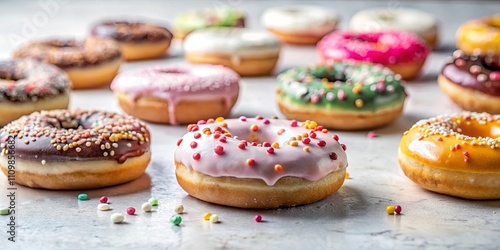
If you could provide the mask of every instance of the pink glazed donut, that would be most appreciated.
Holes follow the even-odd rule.
[[[174,156],[177,180],[181,187],[192,196],[205,201],[218,204],[246,208],[274,208],[282,206],[292,206],[311,203],[322,199],[337,191],[342,185],[346,176],[347,158],[344,144],[338,143],[339,137],[331,134],[313,121],[301,122],[284,120],[266,119],[258,115],[256,118],[222,119],[204,121],[188,126],[188,132],[178,142]]]
[[[397,31],[362,32],[358,33],[345,31],[339,31],[331,33],[323,38],[318,44],[317,47],[321,60],[324,62],[331,60],[338,61],[349,59],[381,64],[389,68],[396,73],[401,75],[403,79],[410,79],[416,76],[420,71],[430,51],[425,42],[420,38],[412,33]]]
[[[232,70],[222,66],[209,65],[177,66],[165,65],[152,67],[121,73],[111,82],[111,87],[120,105],[125,112],[131,115],[150,122],[177,124],[185,124],[194,123],[198,120],[228,115],[237,100],[239,93],[239,84],[240,76]]]

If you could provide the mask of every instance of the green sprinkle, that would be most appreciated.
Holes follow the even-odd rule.
[[[151,198],[148,200],[148,204],[149,203],[153,206],[158,206],[158,199],[156,198]]]
[[[182,221],[182,217],[178,215],[173,215],[172,217],[171,215],[170,222],[175,225],[179,225]]]
[[[9,208],[0,208],[0,215],[9,215],[10,213],[10,212]]]
[[[88,199],[88,195],[84,193],[80,194],[78,196],[79,201],[80,200],[87,200]]]

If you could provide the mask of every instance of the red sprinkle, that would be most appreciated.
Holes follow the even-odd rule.
[[[214,133],[217,132],[222,133],[223,131],[224,130],[220,127],[218,126],[214,129]]]
[[[227,140],[226,136],[221,136],[223,137],[220,137],[219,141],[225,143]]]
[[[246,147],[246,143],[245,143],[242,142],[238,144],[238,148],[243,149],[247,148]]]
[[[267,149],[267,153],[272,154],[274,153],[274,148],[270,147]]]
[[[201,134],[199,133],[195,133],[194,136],[195,139],[197,139],[201,137]]]
[[[252,141],[251,146],[258,146],[258,143],[257,142],[253,142]]]
[[[246,165],[251,167],[255,165],[256,163],[254,159],[250,158],[248,160],[247,158]]]
[[[259,222],[258,223],[262,221],[262,216],[258,214],[257,215],[256,214],[254,218],[255,222]]]
[[[128,207],[126,211],[128,215],[134,215],[136,210],[135,209],[134,207]]]
[[[308,144],[309,144],[311,140],[309,137],[305,137],[302,139],[302,143],[307,145]]]
[[[326,142],[324,140],[320,140],[317,144],[318,146],[322,147],[326,146]]]
[[[201,157],[202,156],[198,153],[194,153],[192,157],[193,157],[194,160],[199,160]]]
[[[345,144],[341,144],[342,149],[345,151],[346,151],[346,145]]]
[[[256,118],[258,120],[260,120],[264,119],[261,115],[257,115]]]
[[[214,151],[217,155],[221,155],[224,154],[224,149],[221,145],[217,145],[214,149]]]
[[[311,132],[309,137],[314,139],[315,138],[317,137],[316,133],[312,132]]]
[[[296,120],[292,120],[290,125],[292,126],[290,127],[297,127],[298,126],[298,122]]]
[[[322,131],[324,128],[325,127],[320,125],[316,127],[316,131]]]
[[[199,127],[197,125],[193,124],[192,124],[188,126],[188,131],[191,132],[198,131],[199,129]]]
[[[394,211],[397,213],[395,214],[400,214],[402,210],[401,206],[399,205],[398,205],[394,206],[395,211],[394,209]]]
[[[268,119],[264,119],[263,123],[267,125],[268,124],[270,124],[270,121]]]
[[[214,139],[219,139],[221,137],[221,133],[220,132],[216,132],[215,134],[214,132]]]
[[[338,155],[334,152],[331,152],[329,155],[332,160],[337,160],[338,159]]]
[[[469,156],[469,155],[468,151],[466,151],[462,154],[464,154],[464,156]]]
[[[335,140],[338,141],[339,140],[339,136],[336,134],[335,134],[331,137]]]
[[[108,201],[108,197],[106,196],[102,196],[100,199],[100,203],[107,203]]]
[[[457,144],[453,147],[457,150],[461,148],[460,144]]]
[[[256,124],[252,124],[254,125],[251,125],[250,129],[252,129],[250,130],[256,132],[254,131],[258,131],[259,128],[258,127]]]
[[[177,144],[178,147],[182,142],[184,140],[181,138],[182,139],[178,139]]]
[[[198,144],[196,144],[198,143],[194,141],[190,143],[190,147],[192,148],[196,148]]]
[[[261,145],[264,147],[271,147],[271,143],[267,142],[265,142]]]

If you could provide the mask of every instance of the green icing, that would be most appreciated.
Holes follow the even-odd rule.
[[[405,100],[406,94],[404,88],[401,84],[401,77],[383,66],[359,62],[336,62],[326,65],[307,68],[296,68],[288,70],[278,76],[278,97],[282,100],[288,100],[297,105],[314,108],[329,109],[365,112],[376,112],[382,109],[393,107],[401,104]]]
[[[183,13],[177,16],[174,21],[174,25],[176,29],[191,31],[204,28],[211,27],[232,27],[236,25],[238,20],[239,19],[243,18],[243,13],[235,9],[229,8],[211,8],[209,9],[205,9],[192,11]]]

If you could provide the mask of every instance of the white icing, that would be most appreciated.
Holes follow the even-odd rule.
[[[315,34],[324,35],[336,29],[337,24],[339,20],[338,16],[334,11],[327,8],[315,6],[306,6],[296,5],[298,6],[275,7],[267,10],[262,14],[261,21],[266,28],[276,30],[288,32],[303,32]]]
[[[187,53],[217,53],[230,55],[233,62],[239,62],[242,57],[250,56],[254,58],[257,57],[266,57],[270,55],[274,55],[279,54],[282,45],[278,39],[273,35],[265,31],[261,31],[243,28],[211,28],[209,29],[199,30],[191,33],[186,37],[183,44],[184,50]]]
[[[424,38],[428,36],[430,32],[436,32],[437,26],[437,21],[435,17],[427,13],[415,9],[405,8],[392,9],[384,8],[374,8],[357,12],[351,19],[349,25],[349,29],[354,31],[361,32],[371,31],[394,30],[406,31],[415,33]]]

